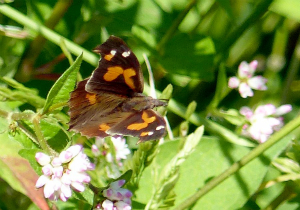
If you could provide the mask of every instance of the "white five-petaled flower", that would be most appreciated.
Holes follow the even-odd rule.
[[[231,77],[229,78],[228,87],[233,89],[238,88],[240,94],[242,98],[252,97],[254,94],[252,90],[252,89],[259,90],[265,90],[267,89],[266,85],[267,79],[261,76],[253,76],[256,70],[258,64],[259,63],[255,60],[248,64],[248,63],[244,61],[239,65],[238,70],[238,76],[236,77]]]
[[[74,145],[69,148],[65,151],[61,152],[58,157],[51,158],[51,157],[41,152],[36,153],[35,157],[38,163],[43,166],[42,170],[43,174],[39,178],[36,183],[36,188],[44,187],[44,194],[45,198],[49,198],[51,200],[57,200],[59,197],[62,201],[66,201],[72,194],[72,188],[80,192],[85,191],[85,183],[90,183],[90,178],[86,171],[94,169],[94,165],[89,161],[87,157],[82,151],[83,148],[82,145]]]
[[[131,210],[131,201],[132,193],[128,189],[120,188],[125,184],[125,180],[119,180],[111,183],[109,188],[103,191],[103,195],[106,199],[101,203],[103,204],[98,204],[95,209],[110,210]]]
[[[240,109],[240,113],[246,117],[247,123],[243,125],[242,130],[242,134],[246,136],[248,136],[261,143],[265,142],[270,136],[274,131],[278,131],[283,125],[283,118],[280,116],[291,111],[292,110],[292,106],[288,104],[280,106],[281,107],[277,108],[272,104],[265,104],[267,105],[262,105],[257,107],[254,111],[254,112],[248,107],[243,107]]]

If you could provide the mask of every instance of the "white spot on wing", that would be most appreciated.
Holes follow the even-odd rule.
[[[131,52],[130,51],[126,51],[122,53],[123,58],[124,57],[128,57],[129,56]]]
[[[156,128],[157,131],[165,128],[166,127],[161,125],[157,127]]]
[[[147,134],[149,136],[153,135],[154,132],[149,131]]]
[[[116,50],[112,50],[111,49],[110,54],[114,56],[116,54]]]

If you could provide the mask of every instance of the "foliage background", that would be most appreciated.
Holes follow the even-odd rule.
[[[210,181],[254,149],[255,142],[241,137],[222,110],[237,109],[245,105],[252,107],[260,104],[271,103],[278,105],[288,103],[293,105],[293,112],[285,117],[286,123],[297,116],[299,101],[299,43],[300,2],[296,0],[229,1],[219,0],[88,0],[82,1],[16,0],[10,3],[6,2],[0,4],[0,77],[13,78],[19,82],[16,86],[1,78],[1,109],[9,112],[38,111],[43,107],[49,91],[59,76],[69,68],[70,54],[77,56],[84,50],[80,71],[83,78],[88,77],[98,63],[99,57],[89,51],[107,39],[110,34],[122,37],[126,41],[138,58],[144,71],[144,78],[148,77],[142,54],[146,53],[150,60],[155,78],[156,89],[161,91],[169,84],[173,85],[172,99],[169,104],[167,114],[175,139],[160,145],[150,166],[144,170],[133,200],[133,208],[143,208],[157,191],[159,174],[165,173],[162,169],[178,151],[185,138],[181,135],[188,129],[191,134],[199,125],[204,125],[205,135],[192,153],[181,166],[176,178],[172,184],[176,184],[161,205],[179,205]],[[297,145],[299,130],[292,131],[300,125],[294,123],[281,133],[275,142],[254,155],[252,161],[221,184],[207,192],[191,207],[194,209],[299,209],[298,185],[295,177],[277,183],[266,189],[258,188],[265,182],[287,173],[295,176],[300,172],[299,167],[292,172],[274,167],[271,163],[277,156],[285,157],[286,152],[291,152],[291,139]],[[1,118],[2,131],[1,138],[1,183],[0,209],[47,209],[41,195],[41,191],[36,191],[33,184],[37,176],[27,161],[21,157],[32,155],[39,147],[18,131],[13,136],[8,127],[12,123]],[[244,60],[249,61],[258,59],[261,72],[268,80],[268,90],[264,92],[256,92],[254,98],[242,99],[236,91],[229,91],[226,86],[226,77],[236,74],[239,63]],[[60,120],[65,127],[58,127],[56,115],[55,122],[41,121],[42,133],[58,152],[71,142],[70,134],[65,133],[67,119],[65,107],[60,114]],[[59,209],[67,209],[73,206],[89,209],[86,205],[74,198],[68,204],[58,203]],[[54,30],[57,34],[35,25],[42,24]],[[197,108],[186,109],[192,101],[197,102]],[[29,122],[23,122],[26,129],[33,129]],[[140,149],[133,143],[131,149]],[[67,39],[62,43],[61,37]]]

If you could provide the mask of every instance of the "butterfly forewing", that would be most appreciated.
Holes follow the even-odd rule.
[[[111,36],[108,40],[101,45],[96,48],[95,51],[101,54],[101,60],[99,61],[99,65],[94,71],[86,86],[86,91],[96,93],[101,90],[109,91],[120,94],[130,95],[134,92],[143,93],[143,78],[139,63],[136,57],[123,40],[115,36]]]
[[[69,102],[70,109],[69,112],[70,117],[69,130],[73,130],[79,132],[83,135],[89,137],[103,137],[117,135],[131,135],[139,138],[141,142],[154,139],[158,139],[165,136],[166,124],[162,116],[152,109],[159,106],[167,106],[166,102],[151,98],[143,95],[143,78],[139,63],[135,55],[121,39],[117,37],[111,36],[108,40],[101,45],[97,47],[95,51],[101,54],[101,59],[98,66],[89,78],[78,83],[77,87],[71,94]]]

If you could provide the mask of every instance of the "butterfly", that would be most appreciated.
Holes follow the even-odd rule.
[[[75,90],[70,94],[69,107],[70,122],[69,123],[69,129],[78,132],[87,137],[103,137],[118,135],[126,135],[138,137],[140,142],[162,138],[165,134],[166,130],[166,123],[164,119],[160,114],[152,109],[160,106],[167,106],[167,102],[156,99],[142,94],[144,82],[140,65],[136,57],[123,40],[115,36],[111,36],[104,42],[93,50],[101,55],[98,67],[93,72],[91,77],[79,82]]]

